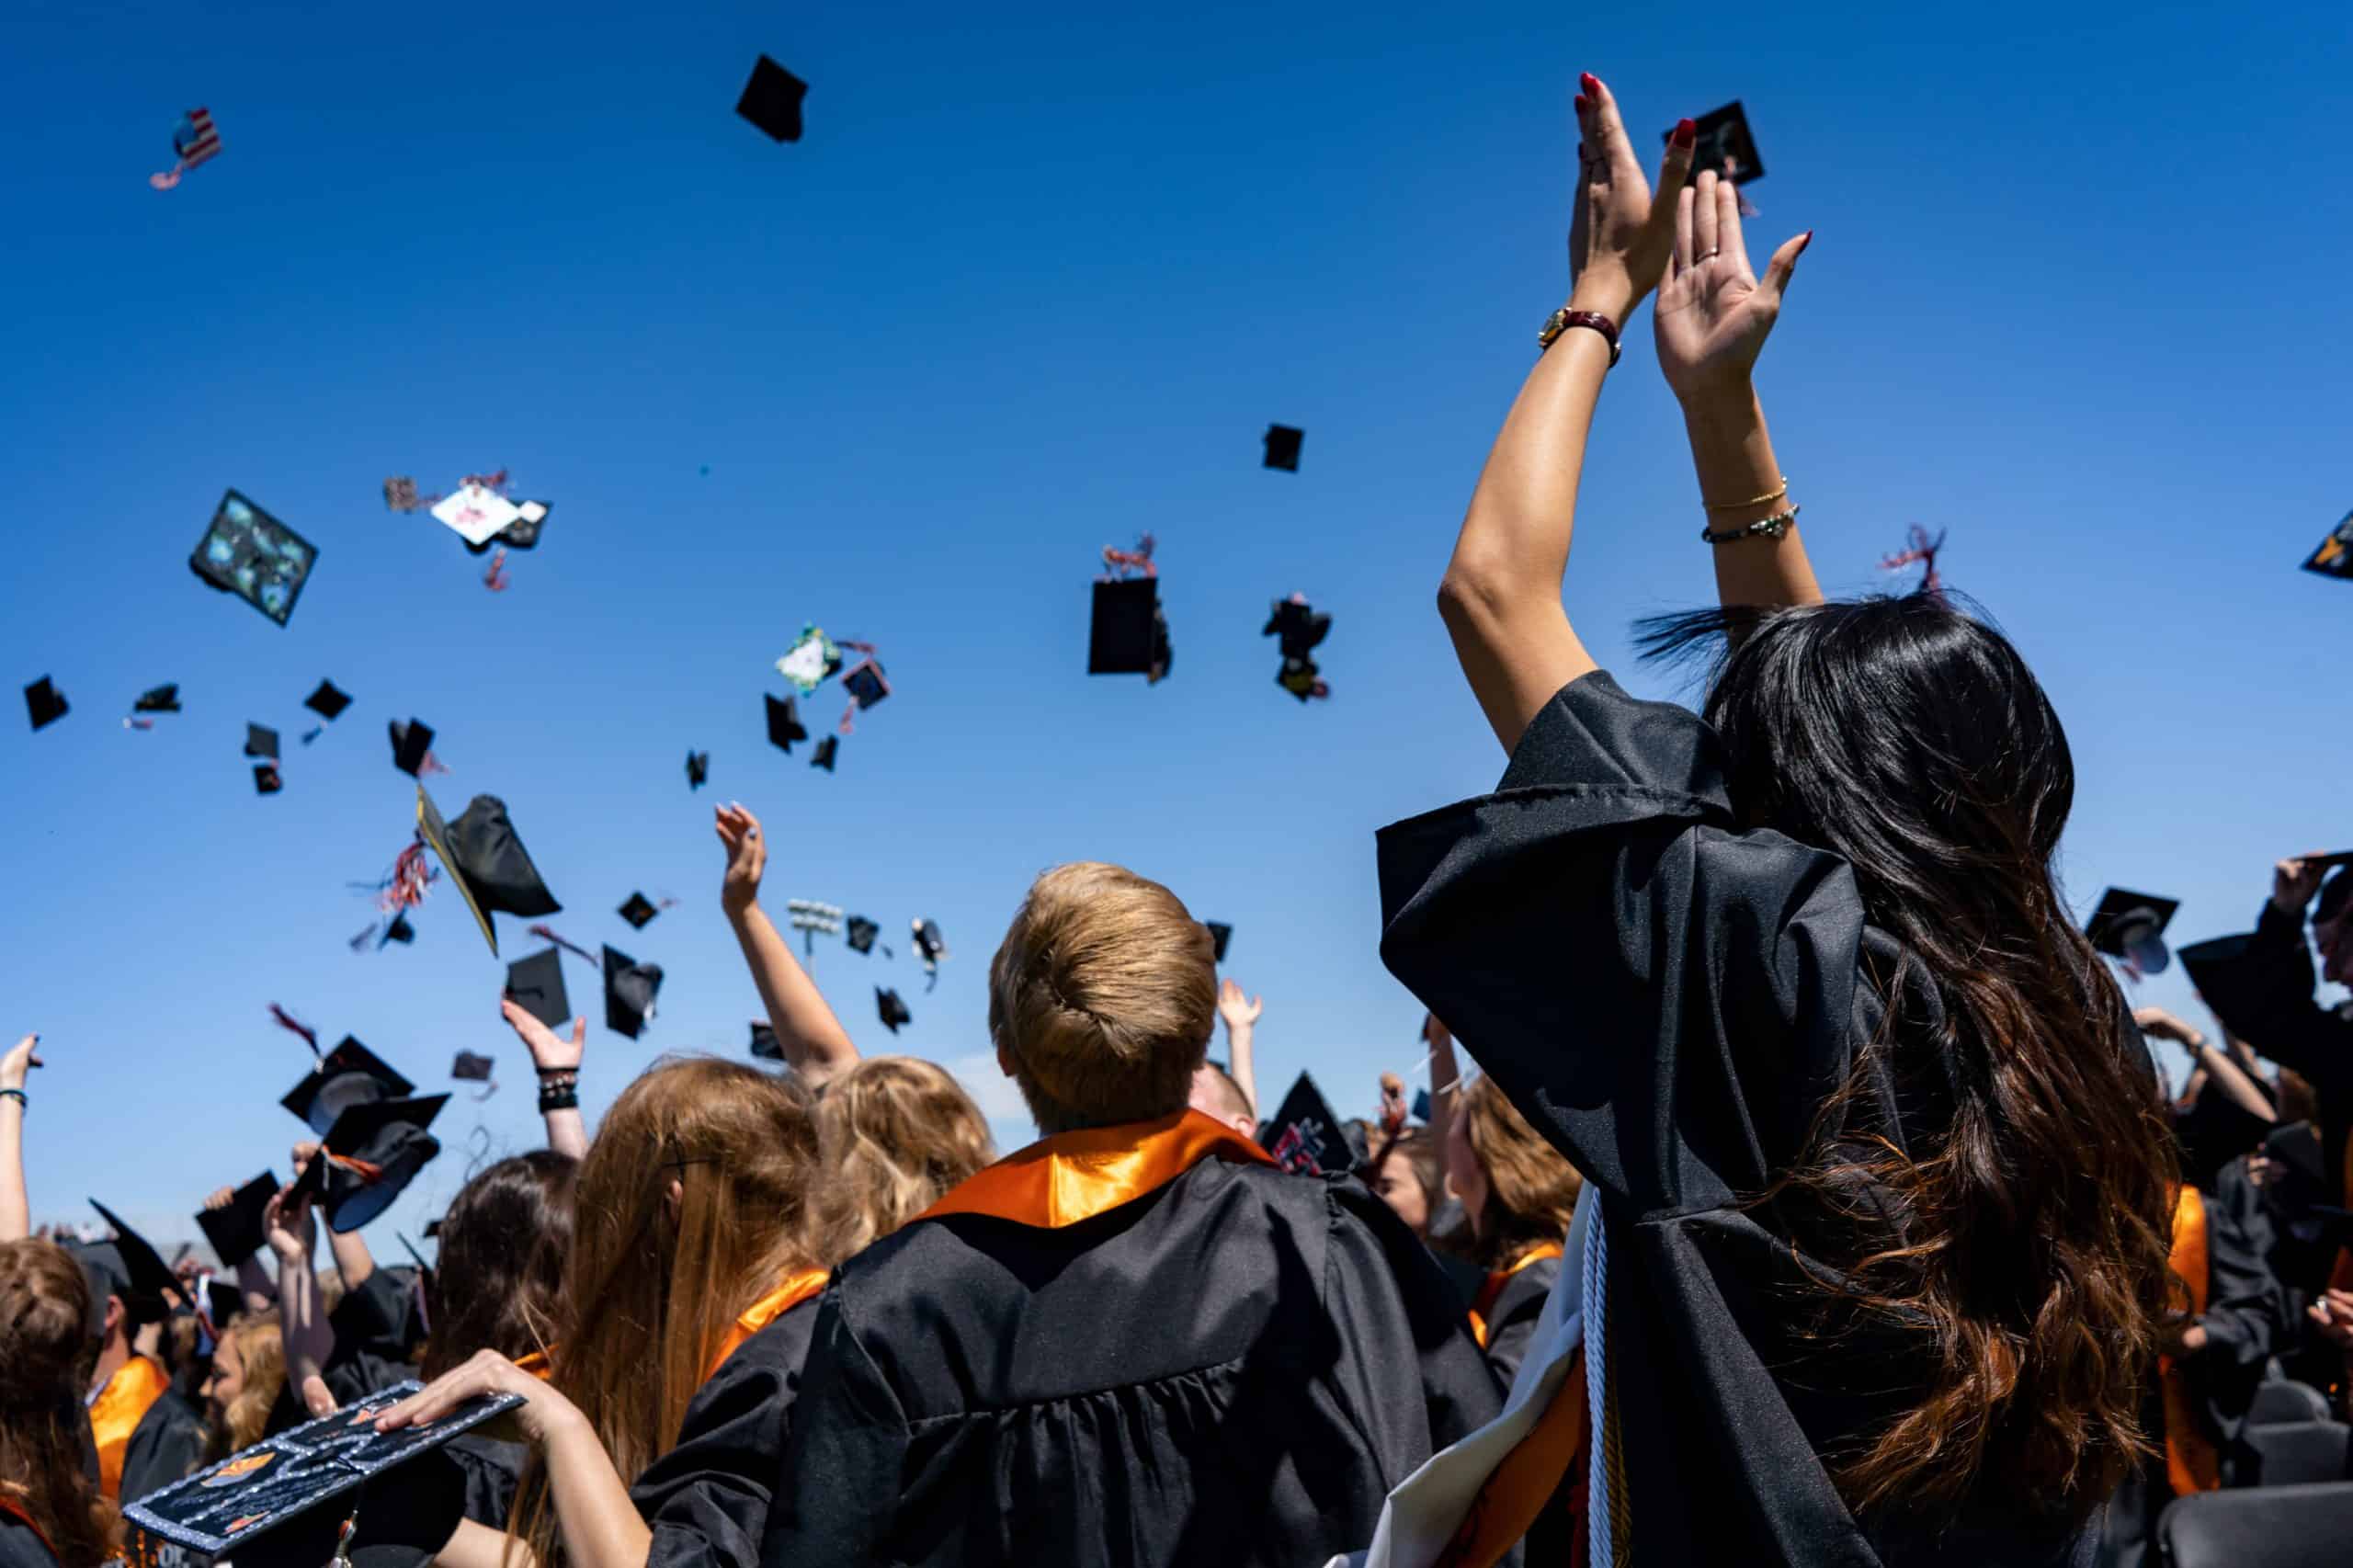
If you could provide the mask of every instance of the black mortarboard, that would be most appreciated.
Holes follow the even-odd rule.
[[[340,1115],[324,1139],[324,1156],[309,1165],[296,1187],[324,1192],[324,1206],[329,1228],[340,1234],[361,1228],[387,1210],[418,1172],[439,1153],[439,1143],[426,1131],[450,1096],[445,1094],[414,1098],[384,1099],[352,1106]]]
[[[1153,684],[1167,674],[1171,662],[1166,623],[1157,598],[1157,579],[1150,576],[1094,583],[1087,674],[1144,674]]]
[[[1741,102],[1736,100],[1698,118],[1690,179],[1695,181],[1699,172],[1711,170],[1739,186],[1762,177],[1765,171]],[[1672,127],[1662,139],[1672,138]]]
[[[206,1290],[211,1326],[216,1332],[223,1328],[244,1310],[244,1292],[238,1285],[215,1279],[208,1282]]]
[[[353,1037],[347,1036],[320,1060],[303,1080],[279,1102],[324,1138],[342,1113],[355,1105],[407,1096],[415,1086]]]
[[[1215,961],[1222,965],[1224,961],[1233,929],[1230,925],[1219,922],[1204,922],[1205,926],[1212,941]]]
[[[864,916],[852,915],[848,917],[846,926],[846,943],[852,950],[864,954],[870,953],[880,930],[877,923]]]
[[[764,1021],[755,1020],[750,1023],[749,1053],[756,1059],[779,1062],[785,1060],[785,1053],[770,1025]]]
[[[207,1210],[196,1215],[198,1224],[224,1267],[234,1268],[259,1249],[264,1241],[264,1215],[270,1199],[281,1187],[273,1174],[266,1171],[234,1191],[229,1205],[220,1210]]]
[[[890,695],[890,687],[881,666],[870,657],[842,676],[843,687],[861,710],[870,708]]]
[[[335,687],[331,680],[323,679],[319,686],[305,700],[303,706],[318,713],[325,720],[333,721],[351,703],[351,698]]]
[[[834,771],[838,744],[838,736],[829,734],[819,740],[811,759],[811,765],[830,772]]]
[[[1265,451],[1263,467],[1297,472],[1303,435],[1301,429],[1279,424],[1270,424],[1264,437]]]
[[[663,979],[663,970],[656,964],[642,964],[607,945],[602,948],[603,973],[607,1027],[632,1040],[638,1038],[644,1024],[654,1016],[656,996]]]
[[[253,772],[256,794],[266,796],[279,792],[282,788],[282,779],[278,766],[274,763],[262,763],[254,766]]]
[[[2164,971],[2169,965],[2171,954],[2160,937],[2178,907],[2178,901],[2110,887],[2086,925],[2086,933],[2097,951],[2123,960],[2146,975]]]
[[[707,781],[709,769],[709,753],[689,751],[687,757],[686,769],[691,789],[699,789]]]
[[[210,586],[243,598],[282,627],[287,623],[318,554],[316,548],[232,488],[226,492],[188,564]]]
[[[642,929],[659,914],[659,909],[640,892],[633,892],[630,897],[617,911],[620,917],[635,929]]]
[[[2263,1139],[2263,1153],[2302,1177],[2309,1192],[2323,1193],[2333,1191],[2335,1184],[2329,1180],[2325,1166],[2323,1143],[2317,1130],[2311,1121],[2300,1121],[2277,1127]]]
[[[24,691],[33,730],[38,731],[68,712],[69,704],[63,695],[57,691],[51,677],[46,676],[25,687]]]
[[[378,942],[379,950],[387,943],[397,942],[406,946],[414,940],[415,929],[408,920],[404,910],[396,913],[385,928]]]
[[[789,754],[792,744],[808,738],[808,733],[798,718],[796,699],[791,695],[779,699],[772,694],[765,697],[766,703],[767,735],[772,744]]]
[[[1328,634],[1332,618],[1328,613],[1317,613],[1303,598],[1294,597],[1273,602],[1268,622],[1262,630],[1262,635],[1278,636],[1280,652],[1287,657],[1303,656],[1321,643]]]
[[[911,923],[912,940],[917,952],[927,965],[935,965],[948,951],[944,937],[936,922],[926,919],[916,919]]]
[[[244,749],[244,755],[248,757],[259,757],[276,760],[280,756],[278,733],[274,729],[249,722],[247,737]]]
[[[1296,1175],[1348,1171],[1357,1161],[1340,1122],[1308,1074],[1302,1072],[1290,1088],[1273,1117],[1258,1126],[1259,1142],[1280,1167]]]
[[[419,777],[427,761],[436,732],[420,721],[413,718],[407,722],[392,721],[388,725],[396,769],[414,777]]]
[[[878,987],[876,992],[880,1021],[895,1035],[900,1026],[912,1022],[912,1015],[895,990]]]
[[[492,1058],[469,1051],[460,1051],[456,1053],[450,1074],[454,1080],[464,1082],[488,1082],[492,1079],[494,1064]]]
[[[802,135],[802,104],[808,85],[763,52],[759,57],[736,107],[737,113],[778,142],[797,142]]]
[[[1411,1115],[1415,1120],[1426,1124],[1429,1122],[1433,1107],[1430,1094],[1427,1087],[1417,1088],[1411,1108]]]
[[[2302,564],[2302,570],[2339,579],[2353,578],[2353,513],[2348,513],[2331,531]]]
[[[134,700],[133,710],[140,713],[179,712],[182,709],[177,696],[178,688],[176,683],[168,683],[147,690]]]
[[[446,823],[420,783],[417,792],[417,819],[428,843],[472,910],[494,956],[498,949],[490,916],[494,911],[526,917],[559,913],[562,907],[550,893],[510,822],[503,801],[488,795],[476,795],[458,819]]]
[[[563,975],[560,949],[551,947],[509,964],[505,995],[552,1029],[562,1029],[572,1017]]]
[[[105,1206],[91,1199],[92,1206],[115,1233],[111,1244],[121,1261],[129,1290],[122,1299],[132,1322],[142,1324],[161,1320],[167,1311],[164,1297],[166,1291],[177,1292],[180,1282],[153,1246]]]

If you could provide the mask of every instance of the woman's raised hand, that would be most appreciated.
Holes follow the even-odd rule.
[[[732,919],[750,909],[756,902],[767,855],[756,816],[738,802],[715,808],[715,829],[727,857],[722,892],[722,907]]]
[[[1676,192],[1682,187],[1693,157],[1694,126],[1688,119],[1681,121],[1668,142],[1657,194],[1653,193],[1623,125],[1616,101],[1607,85],[1589,73],[1582,75],[1575,105],[1581,135],[1578,192],[1570,234],[1571,306],[1608,315],[1622,326],[1641,300],[1659,284],[1674,250]]]
[[[574,1018],[571,1039],[563,1040],[535,1016],[510,999],[502,999],[501,1015],[530,1053],[538,1071],[550,1072],[578,1069],[585,1053],[585,1017]]]
[[[1796,262],[1812,240],[1811,230],[1786,242],[1771,256],[1762,280],[1755,276],[1745,245],[1735,187],[1710,169],[1678,195],[1671,265],[1654,311],[1655,347],[1661,369],[1671,389],[1686,403],[1716,391],[1745,391],[1753,369],[1775,321]]]

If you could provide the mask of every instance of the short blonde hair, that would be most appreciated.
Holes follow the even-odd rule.
[[[989,1164],[994,1156],[987,1124],[974,1103],[951,1074],[932,1062],[904,1056],[868,1057],[829,1081],[815,1107],[824,1173],[817,1185],[814,1252],[827,1266],[844,1261],[929,1208],[945,1193]]]
[[[1167,888],[1118,866],[1083,861],[1053,868],[1040,876],[1017,912],[992,964],[989,1025],[994,1041],[1011,1062],[1017,1084],[1040,1127],[1048,1133],[1159,1119],[1185,1109],[1193,1074],[1205,1060],[1217,1006],[1212,937]]]

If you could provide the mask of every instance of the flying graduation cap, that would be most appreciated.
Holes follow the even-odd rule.
[[[170,169],[148,176],[151,187],[160,191],[176,187],[185,173],[219,153],[222,146],[220,135],[208,108],[200,107],[187,111],[176,124],[170,140],[176,161]]]
[[[811,765],[829,772],[834,772],[838,744],[838,736],[828,735],[819,740],[812,756]]]
[[[300,1083],[282,1098],[279,1104],[324,1138],[344,1111],[355,1106],[409,1096],[415,1086],[354,1038],[347,1035],[333,1050],[315,1059],[313,1068]]]
[[[927,979],[926,991],[936,986],[938,962],[948,955],[948,949],[939,928],[936,923],[928,919],[917,918],[911,923],[914,945],[923,962]]]
[[[664,906],[654,903],[640,892],[633,892],[630,897],[617,911],[620,916],[634,929],[642,929],[656,916]]]
[[[1303,433],[1302,429],[1279,424],[1269,424],[1264,437],[1265,450],[1263,463],[1264,468],[1294,472],[1298,471]]]
[[[813,623],[805,623],[801,634],[784,654],[776,661],[776,667],[802,697],[813,695],[820,685],[841,669],[845,661],[840,647]]]
[[[852,733],[855,713],[873,707],[890,695],[891,687],[870,646],[866,644],[846,643],[865,653],[867,657],[842,676],[842,684],[850,699],[837,727],[841,734]]]
[[[426,1131],[450,1096],[446,1094],[413,1098],[384,1098],[356,1104],[340,1113],[324,1137],[320,1154],[306,1165],[290,1189],[297,1196],[307,1192],[321,1197],[328,1228],[339,1234],[359,1229],[386,1210],[426,1164],[438,1155],[440,1145]]]
[[[2086,934],[2097,951],[2120,960],[2129,974],[2136,978],[2166,971],[2172,955],[2161,937],[2178,907],[2177,900],[2115,888],[2107,890],[2086,924]]]
[[[1275,601],[1262,635],[1278,636],[1281,660],[1276,683],[1301,701],[1329,697],[1329,686],[1322,680],[1311,653],[1328,636],[1332,616],[1313,611],[1302,596],[1295,593],[1285,599]]]
[[[847,918],[845,940],[850,949],[862,954],[870,954],[880,929],[879,925],[871,919],[862,916],[853,915]]]
[[[330,680],[323,679],[316,689],[304,700],[303,706],[321,716],[323,721],[332,723],[353,701],[349,695],[342,691]],[[307,745],[316,739],[322,728],[315,726],[301,736],[302,744]]]
[[[283,785],[278,767],[274,761],[256,764],[252,770],[256,794],[264,796],[273,795],[281,791]]]
[[[901,1026],[912,1022],[912,1014],[894,989],[878,987],[876,993],[880,1021],[895,1035]]]
[[[421,721],[412,718],[407,721],[390,721],[388,730],[396,768],[413,778],[420,778],[428,773],[447,771],[434,756],[430,749],[437,732]]]
[[[133,701],[132,710],[133,715],[150,715],[159,713],[177,713],[182,711],[176,683],[167,683],[144,691]],[[152,720],[134,717],[124,720],[125,728],[152,729]]]
[[[274,1175],[267,1170],[235,1190],[225,1208],[208,1209],[195,1215],[196,1221],[223,1267],[233,1269],[259,1250],[265,1240],[264,1219],[269,1200],[279,1191],[280,1185]]]
[[[318,556],[317,548],[233,488],[226,491],[189,562],[192,572],[211,587],[242,598],[283,628],[288,622]]]
[[[504,995],[553,1030],[563,1028],[573,1017],[563,980],[559,949],[550,947],[509,964]]]
[[[754,1020],[750,1022],[749,1052],[756,1060],[783,1062],[785,1053],[770,1024],[763,1020]]]
[[[607,1027],[632,1040],[637,1039],[645,1024],[654,1017],[656,996],[664,977],[660,965],[638,962],[608,945],[601,949]]]
[[[2302,570],[2339,580],[2353,579],[2353,512],[2347,512],[2301,566]]]
[[[1739,187],[1764,176],[1765,170],[1741,102],[1737,99],[1696,119],[1693,159],[1687,183],[1695,182],[1699,173],[1711,170]],[[1757,215],[1743,199],[1744,216]],[[1663,134],[1663,141],[1673,137],[1672,128]]]
[[[1102,553],[1108,574],[1094,583],[1087,674],[1145,674],[1149,684],[1155,684],[1168,674],[1173,662],[1167,626],[1157,595],[1157,570],[1152,560],[1156,540],[1147,533],[1133,552],[1106,546]]]
[[[709,754],[705,752],[695,752],[690,750],[687,756],[686,770],[691,790],[699,790],[707,782],[709,771]]]
[[[1203,923],[1211,939],[1215,962],[1221,964],[1224,962],[1233,928],[1228,924],[1211,921]]]
[[[796,699],[790,696],[780,699],[767,694],[765,698],[767,735],[770,743],[789,755],[793,742],[808,740],[808,732],[799,720]]]
[[[32,729],[37,732],[67,713],[70,710],[67,700],[55,687],[51,677],[45,676],[25,687],[24,691]]]
[[[808,85],[765,53],[761,53],[735,108],[738,114],[779,143],[799,141],[803,133],[802,107]]]
[[[505,803],[496,797],[477,794],[456,821],[447,823],[420,783],[416,807],[419,829],[473,914],[494,957],[497,952],[496,936],[489,916],[494,912],[530,917],[561,912],[562,906],[550,893],[510,822]]]
[[[486,1085],[485,1090],[476,1098],[485,1100],[497,1090],[494,1076],[494,1065],[493,1058],[470,1051],[460,1051],[456,1053],[451,1069],[451,1076],[454,1081],[481,1083]]]

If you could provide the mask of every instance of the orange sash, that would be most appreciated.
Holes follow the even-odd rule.
[[[1492,1271],[1486,1276],[1477,1298],[1469,1313],[1470,1324],[1476,1342],[1483,1349],[1487,1346],[1490,1331],[1485,1318],[1511,1278],[1539,1261],[1560,1258],[1564,1255],[1562,1244],[1547,1243],[1534,1247],[1506,1269]]]
[[[987,1215],[1038,1228],[1063,1228],[1107,1211],[1160,1188],[1207,1158],[1268,1165],[1275,1164],[1260,1147],[1205,1114],[1188,1109],[1154,1121],[1074,1131],[1045,1138],[974,1174],[916,1218],[920,1221],[958,1214]]]
[[[789,1276],[779,1287],[746,1309],[730,1328],[705,1372],[705,1382],[715,1374],[737,1348],[789,1310],[822,1292],[830,1278],[829,1270],[811,1268]]]
[[[168,1380],[158,1364],[142,1356],[133,1356],[119,1368],[89,1406],[88,1415],[100,1465],[101,1490],[109,1500],[119,1499],[128,1442],[143,1416],[168,1386]]]
[[[1590,1437],[1583,1350],[1574,1351],[1564,1379],[1543,1415],[1504,1458],[1477,1494],[1453,1537],[1434,1561],[1433,1568],[1488,1568],[1525,1537],[1564,1477],[1571,1475]]]
[[[542,1350],[529,1353],[515,1362],[516,1367],[544,1382],[552,1382],[552,1369],[549,1351]]]
[[[2219,1454],[2199,1426],[2186,1372],[2168,1356],[2160,1356],[2159,1367],[2164,1405],[2167,1471],[2171,1487],[2176,1495],[2220,1488]],[[2176,1197],[2170,1268],[2186,1288],[2188,1311],[2193,1316],[2204,1312],[2210,1292],[2210,1267],[2206,1212],[2198,1188],[2185,1183]]]

